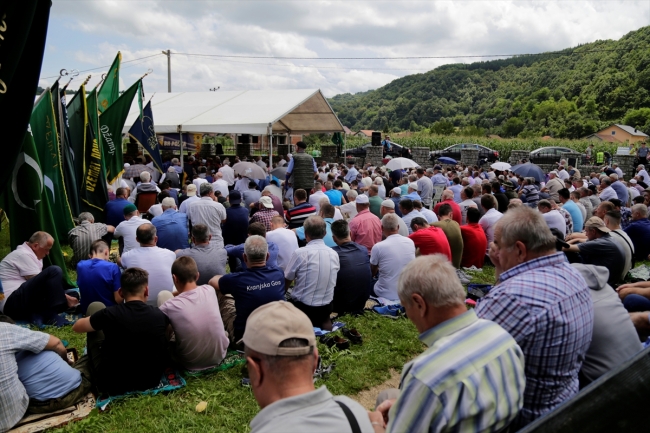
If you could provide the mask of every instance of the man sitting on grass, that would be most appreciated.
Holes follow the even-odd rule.
[[[403,367],[399,390],[386,390],[377,397],[377,411],[368,413],[376,431],[402,432],[481,431],[499,431],[508,426],[522,407],[525,384],[523,353],[513,338],[496,323],[478,318],[473,310],[468,311],[465,305],[465,291],[448,259],[442,255],[421,256],[405,266],[400,276],[397,289],[401,303],[420,334],[419,339],[429,347],[423,353]]]
[[[91,245],[90,252],[90,259],[80,261],[77,266],[77,282],[81,296],[80,300],[82,313],[85,314],[88,307],[92,302],[101,302],[108,307],[123,302],[119,294],[121,273],[117,264],[109,261],[109,257],[110,247],[102,240],[97,240]]]
[[[261,409],[251,422],[251,432],[255,433],[284,431],[289,432],[372,432],[373,428],[362,405],[345,396],[333,396],[325,386],[315,389],[313,375],[318,363],[318,352],[312,324],[307,316],[289,303],[280,301],[270,303],[258,308],[250,315],[243,338],[250,381],[253,394]],[[358,429],[351,428],[355,423]]]
[[[226,355],[227,349],[229,343],[220,312],[218,300],[214,289],[208,285],[196,286],[199,274],[196,262],[190,257],[179,257],[173,264],[171,270],[176,292],[173,294],[169,292],[162,292],[158,298],[158,304],[160,309],[169,319],[175,335],[175,354],[178,361],[188,370],[202,370],[218,366]]]
[[[107,307],[100,302],[94,302],[88,308],[86,317],[78,320],[71,329],[78,333],[87,333],[87,348],[91,364],[92,379],[102,394],[119,395],[132,391],[143,391],[157,386],[165,369],[169,363],[166,334],[170,319],[157,308],[147,304],[149,293],[147,271],[139,268],[129,268],[124,271],[121,277],[121,287],[118,293],[126,302],[113,306]]]
[[[217,275],[222,275],[226,273],[227,253],[225,248],[219,248],[215,245],[210,243],[211,235],[207,226],[203,224],[197,224],[192,227],[192,247],[175,251],[177,258],[186,256],[191,257],[196,263],[199,273],[198,285],[207,284],[211,278]]]

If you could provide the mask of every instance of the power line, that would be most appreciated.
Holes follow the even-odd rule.
[[[152,55],[126,61],[121,61],[121,64],[129,63],[134,62],[140,60],[147,59],[153,57],[163,55],[160,53]],[[89,69],[78,71],[80,74],[83,73],[88,72],[105,69],[105,68],[109,68],[111,64],[103,66]],[[60,75],[55,75],[53,76],[40,78],[43,79],[47,79],[58,78],[59,76]]]

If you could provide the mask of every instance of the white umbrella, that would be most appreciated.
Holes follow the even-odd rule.
[[[386,165],[386,168],[393,170],[412,168],[419,167],[419,164],[412,160],[407,158],[399,157],[391,159]]]
[[[503,162],[496,162],[491,165],[491,168],[501,171],[508,170],[512,167],[511,166],[509,163]]]
[[[262,179],[266,178],[266,174],[262,168],[256,164],[249,162],[239,162],[232,167],[234,171],[244,177],[251,179]]]

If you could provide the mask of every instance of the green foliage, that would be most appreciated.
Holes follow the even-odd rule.
[[[598,41],[558,52],[467,64],[445,65],[429,72],[400,78],[376,90],[355,94],[338,95],[330,99],[330,103],[342,122],[354,130],[369,129],[388,131],[415,130],[412,125],[431,125],[431,133],[449,135],[458,129],[462,135],[471,136],[476,134],[463,132],[469,127],[485,129],[487,133],[520,138],[547,136],[575,139],[588,135],[613,123],[626,123],[650,134],[650,118],[647,111],[650,106],[650,27],[644,27],[623,37],[617,41]]]

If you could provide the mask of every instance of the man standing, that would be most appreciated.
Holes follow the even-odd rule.
[[[448,184],[448,182],[444,175],[441,172],[442,168],[438,165],[437,165],[433,167],[433,175],[431,178],[432,185],[437,186],[442,186],[446,187]]]
[[[398,218],[396,214],[386,214],[381,221],[382,232],[386,239],[372,246],[370,261],[372,275],[378,277],[373,289],[373,295],[390,300],[397,300],[397,281],[405,265],[415,259],[415,246],[412,240],[398,234],[399,227]]]
[[[53,237],[47,233],[39,231],[34,233],[27,242],[19,245],[0,262],[0,280],[5,295],[0,300],[0,310],[6,315],[15,320],[27,320],[39,326],[46,324],[61,326],[69,323],[58,315],[60,313],[74,306],[78,303],[77,299],[64,293],[62,269],[57,266],[52,265],[43,270],[43,259],[49,254],[54,242]]]
[[[188,237],[188,226],[187,215],[181,213],[176,210],[176,205],[173,198],[169,197],[162,200],[162,215],[152,218],[151,223],[157,228],[158,241],[157,245],[161,248],[165,248],[171,251],[175,251],[181,249],[189,248]]]
[[[290,161],[287,167],[286,178],[287,180],[291,179],[290,183],[295,191],[302,188],[307,194],[307,198],[314,185],[314,178],[317,171],[316,163],[312,156],[308,155],[305,150],[307,146],[304,142],[300,141],[296,144],[297,150]]]
[[[90,253],[90,248],[94,241],[101,239],[109,233],[114,233],[115,227],[100,223],[95,223],[93,214],[89,212],[82,212],[78,219],[80,224],[68,232],[68,240],[70,245],[73,250],[73,257],[71,261],[72,266],[75,267],[79,261],[87,259]]]
[[[637,152],[638,164],[643,165],[647,164],[648,147],[647,147],[645,142],[641,142]]]
[[[490,258],[494,264],[497,283],[478,303],[475,312],[481,318],[494,321],[509,332],[524,352],[525,362],[526,384],[523,408],[511,428],[518,429],[550,411],[576,394],[579,388],[578,373],[591,340],[593,325],[593,306],[589,290],[579,272],[569,265],[563,254],[556,251],[556,239],[548,228],[540,213],[528,207],[522,206],[508,211],[496,224]]]
[[[337,246],[332,249],[338,254],[340,267],[338,272],[334,290],[333,311],[341,315],[348,313],[362,313],[370,294],[372,278],[369,259],[366,248],[356,243],[351,241],[348,223],[344,220],[333,222],[331,227],[333,238]]]
[[[203,183],[200,190],[201,199],[194,202],[188,207],[188,218],[191,224],[205,224],[209,228],[211,236],[211,243],[214,243],[217,248],[223,248],[224,244],[222,234],[221,225],[226,223],[227,215],[224,206],[217,201],[213,191],[212,185],[208,183]]]
[[[384,400],[369,416],[377,431],[400,432],[500,431],[508,426],[524,403],[524,355],[514,339],[496,323],[478,318],[476,312],[465,307],[465,291],[450,263],[439,255],[420,257],[406,265],[399,279],[398,292],[401,303],[420,334],[419,339],[428,346],[424,353],[404,366],[400,382],[400,392],[396,400]]]
[[[425,175],[425,172],[423,168],[417,168],[417,191],[421,198],[422,203],[425,208],[429,209],[431,208],[433,193],[433,185],[432,181],[429,177]]]
[[[357,215],[349,222],[349,226],[351,234],[351,240],[366,247],[369,255],[374,245],[381,241],[381,236],[382,232],[380,219],[369,211],[369,200],[367,196],[363,195],[359,195],[355,200],[356,205]]]
[[[295,284],[291,296],[293,304],[310,318],[314,327],[329,330],[333,329],[330,317],[337,273],[340,268],[338,255],[322,241],[326,233],[326,223],[320,216],[310,216],[305,222],[304,227],[307,246],[294,251],[285,271],[286,288],[290,288],[290,283],[295,280]]]
[[[218,173],[221,173],[223,180],[227,182],[229,190],[233,189],[235,181],[235,175],[234,171],[230,166],[229,161],[225,160],[222,166],[219,168]]]
[[[175,251],[176,258],[185,257],[191,257],[196,264],[199,274],[198,280],[196,282],[197,285],[203,285],[208,283],[210,279],[216,275],[224,275],[226,271],[227,254],[225,248],[218,248],[210,242],[211,235],[207,226],[202,224],[197,224],[192,227],[192,247]]]

